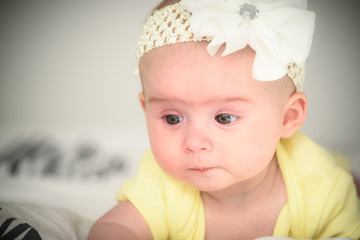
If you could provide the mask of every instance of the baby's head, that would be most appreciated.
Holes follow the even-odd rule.
[[[273,81],[287,75],[293,82],[298,92],[302,89],[304,78],[304,64],[309,53],[314,29],[315,14],[306,10],[307,0],[290,0],[285,2],[277,0],[254,0],[258,5],[253,5],[237,0],[184,0],[180,1],[174,0],[165,0],[159,4],[155,11],[147,20],[140,38],[137,56],[139,61],[144,54],[155,48],[175,44],[180,42],[207,41],[207,50],[211,56],[215,56],[222,46],[226,46],[221,55],[225,56],[249,46],[256,51],[256,57],[253,66],[253,77],[258,80],[265,81]]]
[[[212,0],[183,0],[180,4],[176,3],[165,7],[155,12],[145,25],[144,32],[140,41],[139,56],[139,67],[143,88],[140,99],[146,115],[151,147],[154,155],[161,167],[172,176],[190,184],[203,191],[212,191],[226,188],[237,182],[245,181],[261,173],[273,158],[280,137],[289,137],[300,128],[306,118],[306,96],[300,92],[303,76],[303,60],[300,55],[304,55],[286,48],[292,44],[284,43],[286,47],[281,51],[282,44],[270,43],[276,39],[264,39],[260,31],[269,31],[262,22],[255,24],[255,20],[263,20],[260,15],[271,16],[274,4],[256,6],[248,4],[237,6],[232,13],[232,1]],[[228,39],[222,35],[229,33],[223,26],[236,28],[240,33],[232,34]],[[232,18],[239,22],[235,24],[229,23]],[[187,11],[182,7],[188,7],[192,12]],[[219,15],[213,14],[220,11],[225,10]],[[280,52],[273,56],[275,49]],[[225,19],[228,25],[221,22]],[[275,37],[269,32],[269,37]]]

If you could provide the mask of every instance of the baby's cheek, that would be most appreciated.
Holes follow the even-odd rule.
[[[169,175],[177,179],[180,179],[182,174],[182,172],[184,169],[183,165],[181,163],[177,157],[173,154],[163,154],[161,155],[160,155],[156,158],[157,162],[161,169]]]
[[[169,139],[164,136],[163,138],[155,138],[151,139],[152,143],[151,145],[152,147],[152,151],[154,155],[155,159],[156,159],[160,166],[167,169],[171,167],[172,165],[176,160],[178,154],[178,150],[174,147],[176,146],[173,142],[173,140]]]

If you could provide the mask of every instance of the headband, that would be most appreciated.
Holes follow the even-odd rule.
[[[137,54],[137,62],[147,52],[154,48],[179,42],[202,41],[209,41],[207,51],[213,57],[224,43],[225,49],[221,56],[225,56],[249,46],[256,52],[252,72],[253,78],[262,81],[269,81],[276,80],[287,74],[295,84],[297,92],[301,90],[303,85],[306,59],[309,54],[314,30],[315,14],[306,10],[307,0],[301,0],[184,0],[155,11],[147,20],[140,36]]]

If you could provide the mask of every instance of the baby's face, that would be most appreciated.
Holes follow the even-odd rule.
[[[286,78],[270,82],[263,82],[252,79],[252,65],[255,54],[250,47],[225,57],[218,56],[211,58],[207,52],[205,43],[187,42],[158,48],[151,51],[142,57],[140,64],[140,68],[143,84],[144,94],[140,96],[145,111],[151,147],[154,155],[161,168],[173,177],[189,184],[202,191],[215,191],[227,188],[237,183],[252,179],[262,172],[273,158],[279,138],[281,137],[285,111],[285,106],[290,95]]]

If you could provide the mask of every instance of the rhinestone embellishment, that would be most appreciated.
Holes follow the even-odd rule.
[[[239,6],[238,11],[238,12],[244,19],[251,20],[255,19],[258,16],[259,12],[256,6],[247,3]]]

